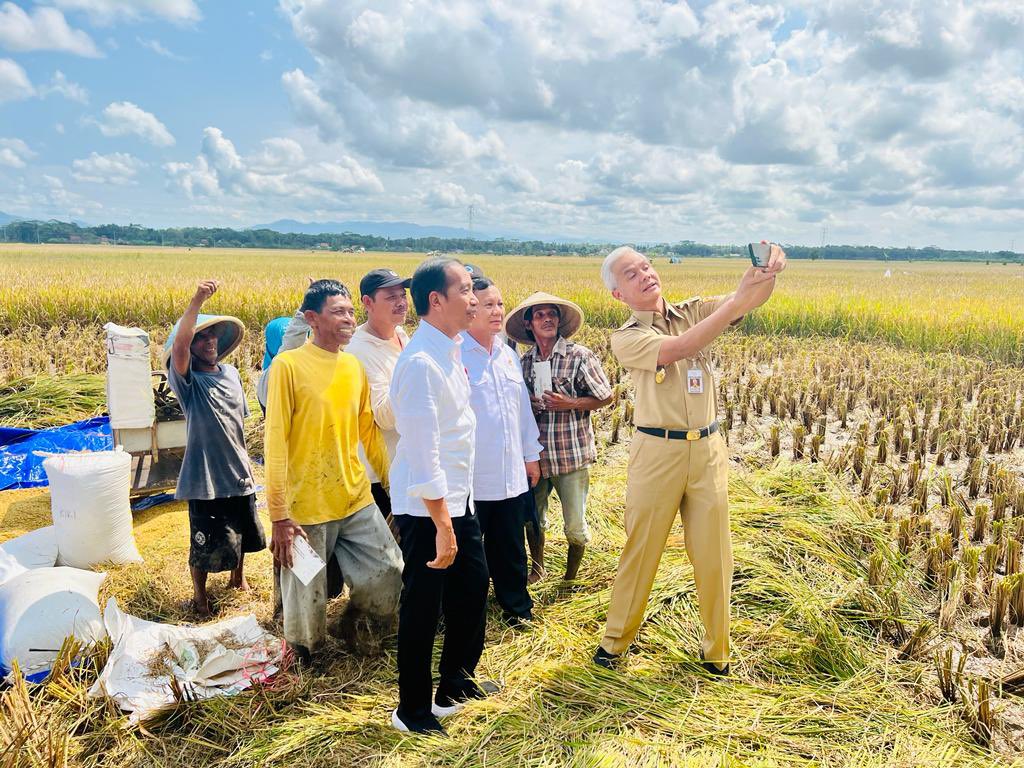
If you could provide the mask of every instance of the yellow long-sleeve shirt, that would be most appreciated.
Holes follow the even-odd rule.
[[[270,518],[274,521],[289,518],[299,524],[315,524],[344,518],[373,502],[370,485],[357,453],[358,444],[362,442],[369,463],[381,478],[388,478],[388,456],[382,435],[374,420],[371,404],[371,393],[363,367],[354,356],[345,352],[331,353],[316,346],[310,341],[302,347],[280,353],[275,357],[270,370],[265,428],[265,479]]]

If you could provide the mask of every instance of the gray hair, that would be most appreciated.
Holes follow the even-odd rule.
[[[615,264],[624,256],[633,253],[644,256],[630,246],[620,246],[611,251],[604,259],[601,269],[601,276],[604,283],[609,290],[615,290],[617,286],[616,280],[613,271]]]

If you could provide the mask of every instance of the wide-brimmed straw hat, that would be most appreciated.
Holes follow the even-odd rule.
[[[568,338],[575,334],[581,327],[584,321],[584,314],[581,308],[573,302],[544,292],[536,292],[521,303],[505,318],[505,331],[508,336],[519,342],[526,344],[532,344],[536,342],[528,334],[525,322],[526,311],[531,308],[542,305],[554,305],[560,309],[560,319],[558,330],[560,336]]]
[[[244,337],[245,327],[241,320],[232,316],[199,314],[195,329],[196,333],[208,328],[215,327],[218,339],[218,362],[237,348]],[[180,324],[180,319],[174,326],[164,346],[163,355],[163,362],[165,370],[169,368],[173,344]]]

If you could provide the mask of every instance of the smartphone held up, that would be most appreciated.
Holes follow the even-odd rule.
[[[770,251],[772,243],[762,241],[759,243],[748,243],[748,252],[753,266],[759,268],[767,268],[769,264]]]

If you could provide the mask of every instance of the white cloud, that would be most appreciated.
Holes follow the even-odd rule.
[[[35,94],[35,89],[24,70],[13,60],[0,58],[0,103],[28,98]]]
[[[495,182],[509,191],[515,193],[536,193],[540,188],[540,184],[534,175],[527,169],[518,165],[507,165],[498,171],[494,177]]]
[[[262,151],[252,158],[251,162],[254,168],[265,171],[288,169],[294,169],[304,164],[306,157],[301,144],[293,139],[285,137],[273,137],[262,142]]]
[[[518,222],[534,231],[582,231],[586,237],[615,231],[651,238],[731,239],[738,229],[769,227],[784,235],[817,243],[820,223],[827,220],[835,232],[870,242],[906,224],[906,238],[938,225],[934,207],[953,198],[935,190],[974,189],[969,196],[997,227],[1004,227],[1022,178],[1024,108],[1024,6],[1010,0],[940,0],[927,4],[906,0],[787,1],[710,0],[706,2],[535,0],[373,0],[282,0],[279,6],[317,66],[287,73],[282,81],[299,123],[376,160],[408,211],[457,210],[487,181],[487,215],[509,227]]]
[[[41,180],[42,184],[41,201],[45,209],[55,218],[66,220],[71,217],[78,217],[102,209],[103,205],[97,201],[82,196],[67,189],[60,178],[47,174],[43,174]]]
[[[282,75],[282,83],[296,113],[301,120],[314,126],[323,140],[329,142],[346,137],[363,151],[402,167],[436,167],[483,158],[501,158],[504,144],[495,132],[487,131],[475,136],[462,129],[454,119],[438,109],[432,109],[405,99],[397,99],[392,102],[376,102],[361,93],[353,92],[347,108],[343,110],[325,97],[317,83],[299,68]]]
[[[184,200],[179,211],[146,198],[153,174],[137,172],[139,205],[158,206],[170,224],[180,215],[254,221],[305,212],[322,218],[361,216],[463,223],[466,205],[476,205],[478,228],[606,239],[697,239],[736,242],[753,232],[797,242],[818,242],[823,223],[845,241],[1007,246],[1009,230],[1024,231],[1021,192],[1024,174],[1024,6],[1017,0],[834,0],[820,4],[804,0],[589,0],[278,0],[279,11],[312,63],[283,66],[280,82],[296,124],[279,136],[237,145],[214,127],[205,132],[199,154],[171,157],[164,174]],[[39,0],[41,6],[85,13],[94,24],[156,19],[193,24],[200,15],[194,0]],[[138,136],[165,148],[174,141],[167,127],[139,108],[121,101],[93,120],[109,134]],[[20,64],[0,58],[0,101],[53,92],[76,98],[67,78],[33,86]],[[260,61],[284,61],[273,46],[260,43],[247,52],[258,70]],[[171,38],[141,26],[139,40],[159,54]]]
[[[4,2],[0,7],[0,46],[12,51],[23,52],[48,50],[65,52],[88,57],[98,57],[102,55],[89,35],[84,31],[71,28],[59,9],[35,6],[31,14],[12,2]]]
[[[157,39],[147,39],[136,37],[138,44],[162,57],[177,61],[186,61],[185,57],[179,55],[169,50]]]
[[[153,115],[129,101],[110,103],[104,110],[102,119],[97,123],[104,136],[115,137],[134,135],[158,147],[167,147],[175,144],[175,140],[164,124]]]
[[[324,141],[333,141],[341,135],[343,121],[338,111],[322,97],[318,85],[299,68],[282,74],[282,84],[295,112],[300,119],[315,125]]]
[[[6,166],[14,168],[21,168],[25,167],[27,161],[35,155],[35,154],[24,141],[14,138],[0,138],[0,166]]]
[[[117,20],[137,21],[148,18],[157,18],[179,23],[195,22],[201,19],[201,13],[196,3],[192,0],[52,0],[53,4],[66,10],[83,11],[97,22],[107,24]]]
[[[376,173],[349,156],[335,153],[331,160],[309,161],[299,143],[289,138],[276,137],[263,141],[261,151],[250,157],[242,156],[231,141],[217,127],[208,127],[204,129],[201,152],[192,163],[168,163],[164,167],[169,179],[183,190],[189,198],[225,195],[241,198],[276,197],[297,201],[305,200],[336,201],[338,197],[357,193],[372,194],[381,192],[383,187]]]
[[[72,175],[76,180],[102,184],[125,185],[136,183],[136,175],[146,164],[129,154],[117,152],[104,155],[93,152],[87,158],[73,160],[72,165]]]
[[[320,162],[303,168],[295,176],[296,180],[307,182],[319,188],[341,194],[347,194],[355,192],[382,192],[383,186],[375,173],[363,166],[353,158],[347,156],[333,162]]]
[[[426,204],[433,208],[450,208],[461,209],[473,205],[480,206],[485,204],[484,198],[477,194],[471,194],[460,185],[452,182],[443,182],[434,185],[424,194],[423,198]]]
[[[51,79],[50,83],[39,87],[39,96],[44,97],[54,94],[60,95],[69,100],[84,104],[88,103],[88,93],[86,89],[77,83],[68,80],[62,71],[57,70]]]

